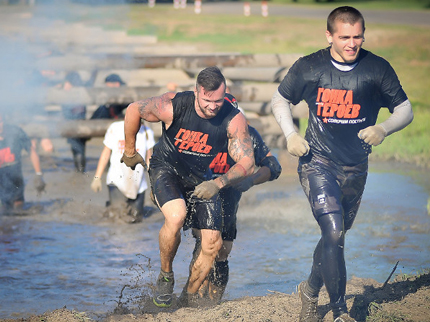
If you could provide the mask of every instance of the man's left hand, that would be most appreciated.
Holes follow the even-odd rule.
[[[205,181],[195,187],[195,189],[193,193],[193,196],[204,199],[209,199],[219,192],[220,189],[213,180],[209,180],[211,181]]]
[[[380,125],[378,124],[379,125],[370,126],[366,128],[359,131],[358,136],[361,139],[366,143],[371,145],[376,146],[382,143],[386,136],[386,132],[384,128]]]
[[[45,190],[46,184],[43,179],[43,178],[42,174],[36,174],[36,175],[34,179],[34,183],[35,189],[36,189],[38,194],[40,194]]]

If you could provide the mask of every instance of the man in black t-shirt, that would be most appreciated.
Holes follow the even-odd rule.
[[[135,145],[136,134],[143,119],[149,122],[162,122],[162,135],[159,141],[154,147],[150,163],[149,174],[153,195],[165,218],[159,237],[161,268],[153,298],[154,304],[160,307],[168,307],[172,304],[174,280],[172,264],[181,239],[180,231],[187,217],[201,231],[202,239],[202,248],[193,266],[187,289],[189,297],[193,297],[206,277],[222,245],[221,235],[222,221],[218,193],[221,188],[233,184],[242,178],[253,173],[254,165],[254,154],[245,117],[230,103],[224,99],[226,88],[225,78],[217,67],[208,67],[198,74],[195,90],[177,93],[169,92],[162,95],[130,104],[126,111],[125,120],[125,150],[121,161],[133,169],[137,163],[144,163],[142,157],[136,152]],[[209,166],[212,160],[227,142],[230,156],[238,162],[220,177],[213,179]]]
[[[335,322],[355,321],[349,316],[345,301],[346,279],[346,268],[344,256],[345,232],[350,229],[356,216],[364,189],[368,170],[368,157],[372,145],[379,145],[385,137],[407,126],[413,118],[411,105],[393,69],[387,61],[361,48],[364,41],[365,24],[363,16],[355,8],[344,6],[333,10],[328,17],[326,36],[330,46],[300,59],[294,64],[281,83],[272,100],[273,113],[287,140],[287,148],[290,154],[299,157],[298,173],[304,191],[310,203],[313,215],[321,229],[321,237],[314,251],[312,268],[309,278],[300,284],[298,289],[302,303],[300,321],[313,322],[322,321],[317,311],[318,295],[321,287],[325,285],[330,298],[330,304]],[[294,128],[290,107],[304,99],[309,107],[309,118],[305,138],[301,137]],[[381,107],[386,107],[392,114],[388,119],[376,125],[377,116]]]

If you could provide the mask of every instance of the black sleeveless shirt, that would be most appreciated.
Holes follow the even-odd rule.
[[[212,161],[225,145],[228,140],[227,129],[229,121],[240,112],[231,103],[225,100],[218,114],[214,117],[210,119],[203,119],[196,113],[195,106],[195,93],[191,91],[179,92],[172,100],[173,108],[173,122],[167,130],[164,121],[162,124],[162,135],[158,143],[154,146],[153,153],[151,160],[151,167],[168,166],[173,169],[179,176],[188,181],[189,185],[196,185],[206,180],[210,180],[212,176],[209,166]]]

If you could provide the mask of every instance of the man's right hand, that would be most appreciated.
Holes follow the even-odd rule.
[[[287,139],[287,149],[290,154],[294,156],[300,157],[309,153],[310,148],[308,142],[297,133],[295,132],[291,134],[290,134]]]
[[[147,168],[147,166],[143,158],[140,154],[136,152],[133,156],[129,157],[124,153],[120,161],[122,163],[129,167],[134,171],[137,164],[142,164],[142,165],[146,170]]]

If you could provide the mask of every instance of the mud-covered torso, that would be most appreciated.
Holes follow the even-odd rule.
[[[371,151],[370,147],[357,137],[358,132],[362,129],[374,125],[381,107],[386,107],[392,112],[394,107],[405,101],[407,98],[394,71],[387,61],[363,49],[361,51],[355,67],[347,71],[341,71],[334,66],[331,61],[330,49],[327,48],[302,58],[295,63],[279,86],[279,93],[294,104],[304,99],[309,107],[309,120],[305,139],[310,143],[311,152],[332,160],[341,165],[352,165],[357,164],[365,160]]]
[[[228,141],[227,130],[228,125],[231,120],[239,111],[231,104],[225,100],[223,105],[218,114],[214,117],[210,119],[204,119],[198,116],[194,106],[195,100],[194,92],[188,91],[179,93],[172,99],[173,109],[173,120],[168,129],[164,123],[162,125],[162,135],[159,141],[154,147],[153,155],[151,159],[151,167],[161,164],[171,166],[182,177],[187,180],[193,185],[200,183],[201,181],[211,179],[211,172],[209,168],[210,163]]]

